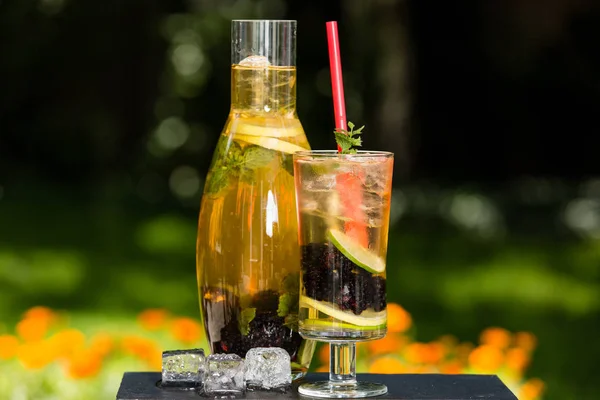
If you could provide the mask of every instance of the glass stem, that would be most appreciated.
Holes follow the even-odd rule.
[[[356,384],[356,346],[355,342],[344,342],[336,343],[330,343],[330,383],[334,385],[347,385]]]

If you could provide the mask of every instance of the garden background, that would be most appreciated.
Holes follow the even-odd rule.
[[[227,0],[0,0],[0,399],[113,398],[123,371],[157,368],[161,349],[199,345],[194,253],[196,222],[205,173],[229,107],[230,73],[229,20],[237,18],[289,18],[298,20],[298,112],[313,148],[334,148],[332,110],[324,22],[339,20],[348,114],[352,121],[366,124],[365,148],[394,151],[396,159],[388,267],[396,330],[360,368],[365,371],[381,366],[400,372],[496,372],[513,383],[521,398],[600,399],[596,375],[600,351],[600,181],[598,105],[600,101],[600,7],[591,0],[537,0],[428,2],[408,0],[338,1]],[[322,352],[314,358],[313,369],[321,366]]]

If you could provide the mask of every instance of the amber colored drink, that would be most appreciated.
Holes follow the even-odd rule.
[[[206,182],[199,218],[197,244],[197,280],[202,317],[212,352],[235,353],[243,357],[251,347],[283,347],[291,356],[293,372],[297,378],[306,372],[314,351],[314,343],[303,339],[298,333],[298,310],[300,259],[292,158],[294,152],[310,148],[296,112],[296,67],[270,67],[262,57],[251,57],[247,62],[232,66],[232,101],[230,113],[218,143]]]

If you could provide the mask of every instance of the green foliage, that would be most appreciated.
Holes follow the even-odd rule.
[[[294,303],[294,299],[292,295],[285,293],[279,297],[278,309],[277,312],[278,316],[282,317],[288,315]]]
[[[356,154],[357,150],[353,147],[358,147],[362,146],[362,140],[360,137],[364,128],[364,124],[362,127],[355,129],[354,130],[355,126],[352,122],[348,122],[349,130],[339,129],[336,128],[334,131],[336,141],[338,145],[341,149],[341,154]]]
[[[425,341],[450,333],[473,342],[483,327],[494,325],[513,330],[529,330],[539,336],[539,345],[530,373],[549,383],[547,400],[568,398],[575,392],[582,398],[597,398],[598,391],[581,378],[596,366],[600,281],[600,241],[592,238],[582,240],[576,237],[554,237],[549,231],[526,233],[510,230],[501,238],[483,239],[474,233],[429,216],[425,218],[408,210],[399,223],[390,228],[388,254],[388,300],[402,304],[418,321],[418,335]],[[128,313],[127,320],[143,308],[164,307],[175,313],[198,316],[198,305],[194,258],[197,210],[183,216],[172,214],[156,217],[157,209],[113,202],[110,207],[101,202],[90,205],[71,195],[33,189],[26,196],[13,193],[0,201],[0,220],[8,228],[0,231],[0,332],[4,333],[28,306],[38,304],[96,313],[89,318],[90,331],[111,329],[113,323],[124,326],[120,317]],[[143,369],[141,365],[114,368],[108,385],[113,397],[122,371]],[[281,294],[298,289],[298,274],[289,274],[283,280]],[[500,210],[507,219],[514,208],[508,198]],[[543,221],[556,221],[556,215],[539,211]],[[402,191],[411,205],[417,202],[410,194],[410,187]],[[293,328],[297,321],[288,313],[284,322]],[[242,308],[251,307],[251,298],[241,297]],[[556,367],[568,363],[573,366],[567,372]],[[13,366],[0,361],[0,367],[11,371]],[[100,395],[85,398],[110,398]],[[559,325],[570,329],[552,329]],[[7,394],[0,389],[0,399]],[[37,218],[30,218],[33,209]]]
[[[215,195],[227,187],[231,179],[241,179],[250,183],[255,170],[267,167],[273,160],[276,156],[275,151],[258,146],[248,146],[243,149],[237,142],[229,140],[225,138],[221,138],[215,152],[213,166],[208,177],[208,182],[205,189],[205,195]]]
[[[239,329],[242,335],[248,335],[250,329],[249,325],[256,316],[256,308],[250,307],[242,310],[240,315],[239,322]]]
[[[266,167],[266,166],[272,162],[275,156],[275,152],[271,150],[258,146],[252,146],[248,147],[244,153],[243,160],[243,165],[244,169],[252,170]]]

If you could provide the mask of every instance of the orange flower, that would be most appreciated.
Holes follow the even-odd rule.
[[[16,355],[19,344],[19,340],[15,336],[9,335],[0,335],[0,360],[7,360],[12,358]]]
[[[489,345],[481,345],[473,350],[469,356],[469,363],[472,368],[479,371],[488,372],[494,372],[503,364],[503,352],[496,347]]]
[[[440,372],[444,374],[460,374],[462,371],[462,367],[461,363],[455,360],[444,364],[440,366]]]
[[[127,336],[122,339],[121,345],[124,351],[129,354],[134,355],[145,361],[151,361],[156,359],[157,355],[162,356],[160,349],[154,341],[142,337],[134,336]]]
[[[66,374],[70,377],[76,379],[88,378],[97,375],[101,368],[102,364],[102,359],[95,352],[90,349],[80,349],[69,357],[66,364]]]
[[[384,356],[386,357],[381,357],[372,362],[369,368],[369,373],[391,374],[404,372],[405,368],[402,362],[396,358],[389,356]]]
[[[202,327],[197,321],[190,318],[182,317],[184,318],[178,318],[172,321],[170,330],[172,335],[175,339],[187,344],[192,344],[200,340],[202,335]]]
[[[446,353],[446,349],[444,345],[440,343],[432,342],[426,345],[425,362],[429,364],[436,364],[440,362],[444,357]]]
[[[514,336],[514,345],[525,350],[530,352],[534,350],[537,344],[537,340],[536,336],[529,332],[517,332]]]
[[[58,332],[49,339],[54,349],[56,356],[61,357],[67,357],[76,351],[84,347],[86,339],[84,334],[80,331],[76,329],[69,328]]]
[[[367,345],[368,345],[369,353],[375,355],[395,353],[402,349],[406,343],[406,339],[402,336],[395,334],[387,334],[384,338],[377,340],[368,342]]]
[[[490,345],[496,347],[500,349],[506,349],[510,344],[511,340],[511,336],[510,332],[505,329],[496,327],[492,327],[484,330],[480,336],[480,343],[486,345]]]
[[[35,342],[31,342],[20,345],[17,350],[17,357],[24,366],[29,369],[41,369],[53,361],[55,354],[53,347],[48,341],[39,341]]]
[[[48,307],[40,306],[35,306],[26,311],[23,316],[23,319],[35,319],[48,321],[49,323],[55,321],[57,317],[56,313]]]
[[[388,332],[393,333],[397,333],[404,332],[410,328],[412,324],[412,319],[409,313],[403,308],[399,305],[394,303],[389,303],[387,306],[387,324]]]
[[[407,361],[412,364],[418,364],[427,362],[429,349],[427,344],[421,343],[411,343],[406,346],[404,352],[404,356]]]
[[[512,348],[507,351],[506,356],[506,364],[508,368],[514,371],[519,373],[523,372],[529,363],[530,360],[527,352],[521,348]]]
[[[114,342],[112,338],[109,334],[105,333],[99,333],[92,337],[90,343],[90,350],[95,354],[100,357],[104,357],[110,353],[114,346]]]
[[[42,318],[35,318],[26,318],[18,322],[15,329],[18,335],[26,342],[33,342],[41,340],[44,338],[49,328],[50,322],[48,319]]]
[[[168,318],[168,311],[161,309],[149,309],[142,312],[138,315],[138,321],[143,328],[152,331],[157,330],[163,327]]]
[[[531,400],[536,399],[540,397],[544,390],[544,382],[538,379],[534,378],[524,383],[521,387],[519,391],[519,400]]]

